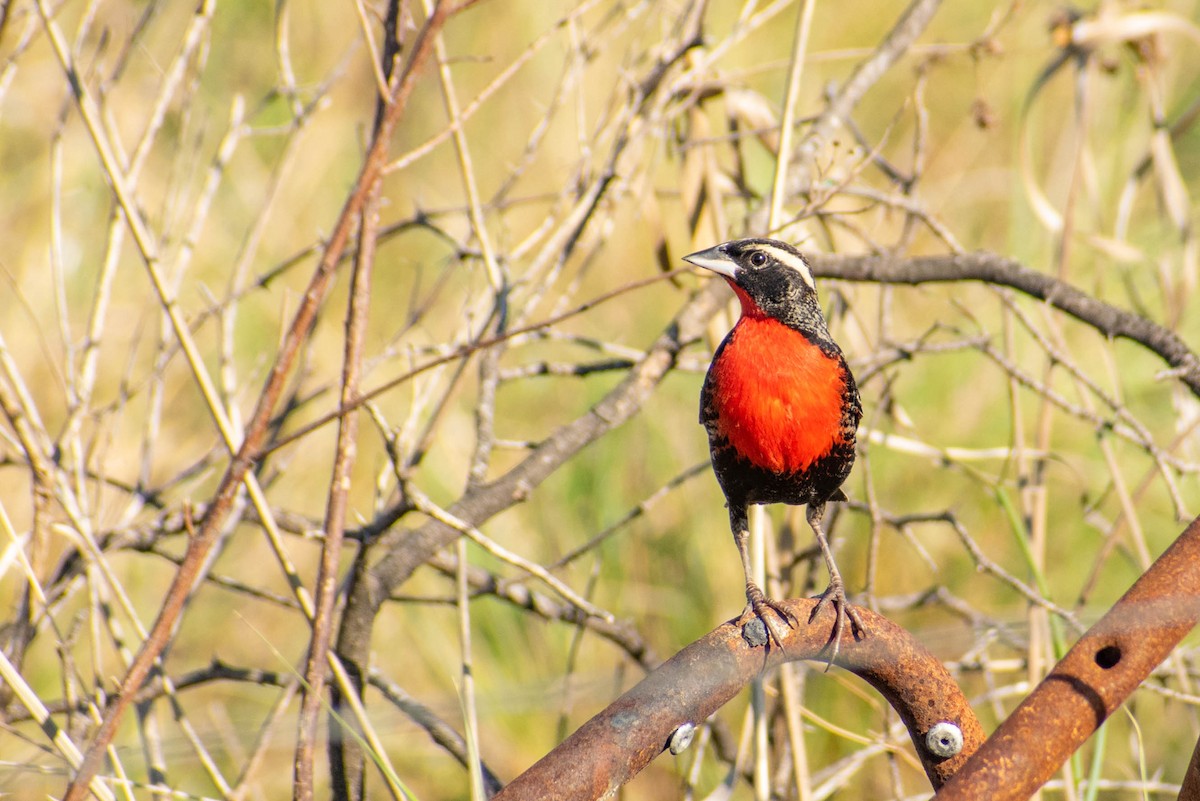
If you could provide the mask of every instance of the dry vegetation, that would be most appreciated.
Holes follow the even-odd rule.
[[[0,1],[0,585],[3,664],[0,790],[22,800],[62,795],[83,754],[103,757],[94,790],[113,798],[263,798],[298,797],[452,799],[512,778],[665,656],[742,610],[741,573],[695,411],[708,353],[729,325],[728,292],[681,268],[680,255],[738,235],[771,233],[814,253],[830,322],[859,376],[866,413],[848,504],[827,518],[852,597],[907,627],[949,664],[989,728],[1005,716],[1079,629],[1111,604],[1200,508],[1197,361],[1182,342],[1200,343],[1196,196],[1200,189],[1200,8],[1194,0],[1112,2],[1077,20],[1053,2],[884,4],[749,0],[422,3],[135,3],[124,0]],[[680,758],[662,757],[625,789],[623,798],[907,798],[929,792],[902,727],[883,701],[850,676],[794,669],[766,680],[765,748],[755,760],[749,695],[725,707]],[[1197,652],[1186,642],[1055,781],[1052,797],[1174,793],[1200,728]],[[1160,340],[1118,338],[1105,315],[1069,315],[963,258],[928,283],[920,259],[979,252],[1003,257],[999,275],[1042,274],[1146,320]],[[770,509],[766,559],[780,596],[813,593],[825,580],[801,514]],[[118,721],[120,687],[141,686]]]

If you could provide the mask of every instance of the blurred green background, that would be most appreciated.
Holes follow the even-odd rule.
[[[383,6],[349,3],[14,2],[0,10],[0,350],[3,649],[79,746],[95,726],[82,702],[112,692],[140,638],[119,597],[149,626],[185,545],[178,516],[209,499],[229,459],[156,299],[94,143],[110,140],[159,253],[159,267],[237,424],[246,420],[370,141]],[[831,326],[859,376],[866,412],[858,462],[832,526],[850,595],[905,626],[949,664],[990,730],[1054,661],[1046,614],[1009,580],[1020,580],[1087,624],[1103,613],[1197,512],[1197,402],[1154,355],[1011,292],[967,282],[910,288],[820,281]],[[1196,216],[1200,163],[1196,2],[1104,3],[1072,23],[1056,2],[948,3],[868,90],[835,136],[791,160],[796,183],[774,234],[813,252],[925,254],[983,250],[1014,259],[1198,341]],[[452,17],[441,41],[489,242],[505,272],[511,327],[542,321],[619,287],[683,265],[678,257],[726,238],[762,234],[800,9],[796,2],[491,2]],[[523,501],[480,526],[489,539],[546,566],[653,502],[555,575],[628,626],[661,660],[742,609],[741,570],[711,471],[695,407],[709,353],[732,321],[731,305],[629,422],[577,453]],[[209,678],[126,719],[115,746],[137,797],[150,797],[148,763],[158,760],[178,798],[222,795],[185,730],[189,727],[237,798],[280,798],[289,792],[298,702],[282,695],[302,667],[309,630],[260,527],[247,517],[229,531],[164,660],[175,680],[219,663],[273,674]],[[377,386],[477,335],[494,304],[436,62],[430,63],[399,125],[384,186],[363,385]],[[483,594],[469,604],[481,758],[505,782],[643,675],[643,665],[597,633]],[[689,273],[647,285],[505,345],[500,355],[490,479],[613,389],[706,278]],[[803,676],[806,738],[798,745],[772,720],[777,797],[906,798],[929,790],[897,718],[867,686],[837,670]],[[431,370],[380,395],[361,425],[347,528],[369,523],[396,497],[387,439],[403,454],[423,453],[410,479],[443,508],[463,495],[483,405],[477,358]],[[1067,797],[1133,797],[1180,781],[1198,732],[1195,647],[1190,639],[1047,791]],[[452,577],[424,566],[384,605],[373,630],[373,667],[455,730],[464,731],[458,618]],[[894,29],[901,5],[817,2],[796,107],[798,139]],[[284,547],[307,586],[314,581],[334,444],[332,425],[272,454],[259,472],[272,507],[293,521]],[[621,792],[624,799],[757,797],[744,777],[721,796],[747,712],[748,693],[719,712],[715,733],[678,758],[663,756]],[[468,798],[467,772],[404,709],[369,690],[367,711],[400,778],[419,799]],[[285,434],[336,406],[347,279],[340,277],[289,384]],[[5,696],[0,787],[14,799],[61,795],[68,769],[17,700]],[[800,512],[777,508],[768,517],[783,565],[812,545]],[[79,81],[99,110],[99,134],[85,126],[50,34],[60,33]],[[562,602],[548,587],[472,544],[470,563]],[[823,589],[821,565],[808,587],[806,561],[785,572],[790,595]],[[406,57],[426,11],[411,3],[403,21]],[[804,795],[791,784],[797,748],[806,755]],[[637,94],[666,62],[666,73],[643,104]],[[30,584],[30,640],[17,647]],[[318,794],[328,794],[328,765],[318,752]],[[990,562],[981,567],[961,538],[968,536]],[[1106,786],[1083,783],[1094,761]],[[33,441],[49,474],[31,468]],[[371,773],[370,798],[386,792]]]

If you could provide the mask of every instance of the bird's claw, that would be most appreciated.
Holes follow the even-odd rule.
[[[777,627],[777,619],[780,619],[790,628],[797,624],[798,620],[792,611],[784,605],[767,597],[756,584],[748,583],[746,589],[747,605],[739,619],[739,625],[745,625],[751,616],[761,621],[771,639],[778,647],[783,647],[783,638],[787,632],[780,632]],[[769,614],[768,610],[773,611],[774,615]]]
[[[809,624],[815,620],[825,603],[832,603],[836,617],[831,636],[832,650],[828,658],[826,670],[836,661],[840,648],[841,640],[847,626],[847,621],[851,622],[851,636],[856,640],[866,636],[865,626],[857,608],[848,603],[843,584],[835,579],[820,596],[810,615]]]

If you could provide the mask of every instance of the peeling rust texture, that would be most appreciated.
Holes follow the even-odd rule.
[[[826,658],[835,614],[829,606],[812,623],[807,623],[816,601],[805,599],[785,602],[800,622],[785,635],[783,647],[749,647],[739,628],[728,622],[682,650],[584,725],[495,796],[495,801],[528,801],[551,798],[570,801],[608,797],[667,748],[671,735],[682,723],[701,723],[765,670],[788,661]],[[896,709],[908,728],[918,754],[935,789],[941,786],[985,740],[982,729],[970,706],[944,666],[905,630],[865,608],[859,608],[868,633],[861,641],[844,634],[836,664],[859,675],[877,689]],[[962,729],[965,744],[960,754],[944,759],[935,756],[925,746],[925,735],[932,726],[947,720]]]
[[[1200,518],[1194,521],[1106,615],[1094,625],[937,795],[939,801],[1026,799],[1035,792],[1156,667],[1194,626],[1200,615]]]

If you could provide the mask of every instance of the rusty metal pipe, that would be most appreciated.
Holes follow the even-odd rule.
[[[1183,780],[1178,798],[1179,801],[1200,801],[1200,740],[1198,740],[1194,750]]]
[[[950,781],[937,794],[938,801],[1026,799],[1033,794],[1160,663],[1200,619],[1200,518],[1193,522],[1102,619],[1095,624]]]
[[[529,801],[547,798],[581,801],[605,797],[629,780],[669,746],[677,747],[692,726],[703,722],[763,671],[787,661],[825,658],[834,614],[828,606],[813,623],[796,625],[784,638],[782,647],[748,645],[741,629],[728,622],[675,655],[585,724],[496,795],[494,801]],[[860,608],[868,635],[858,642],[845,635],[835,664],[856,673],[883,694],[904,720],[933,787],[940,787],[983,742],[984,734],[976,716],[946,668],[904,629],[869,610]],[[816,601],[807,599],[786,601],[798,621],[807,621]],[[941,733],[960,731],[961,745],[947,745]]]

